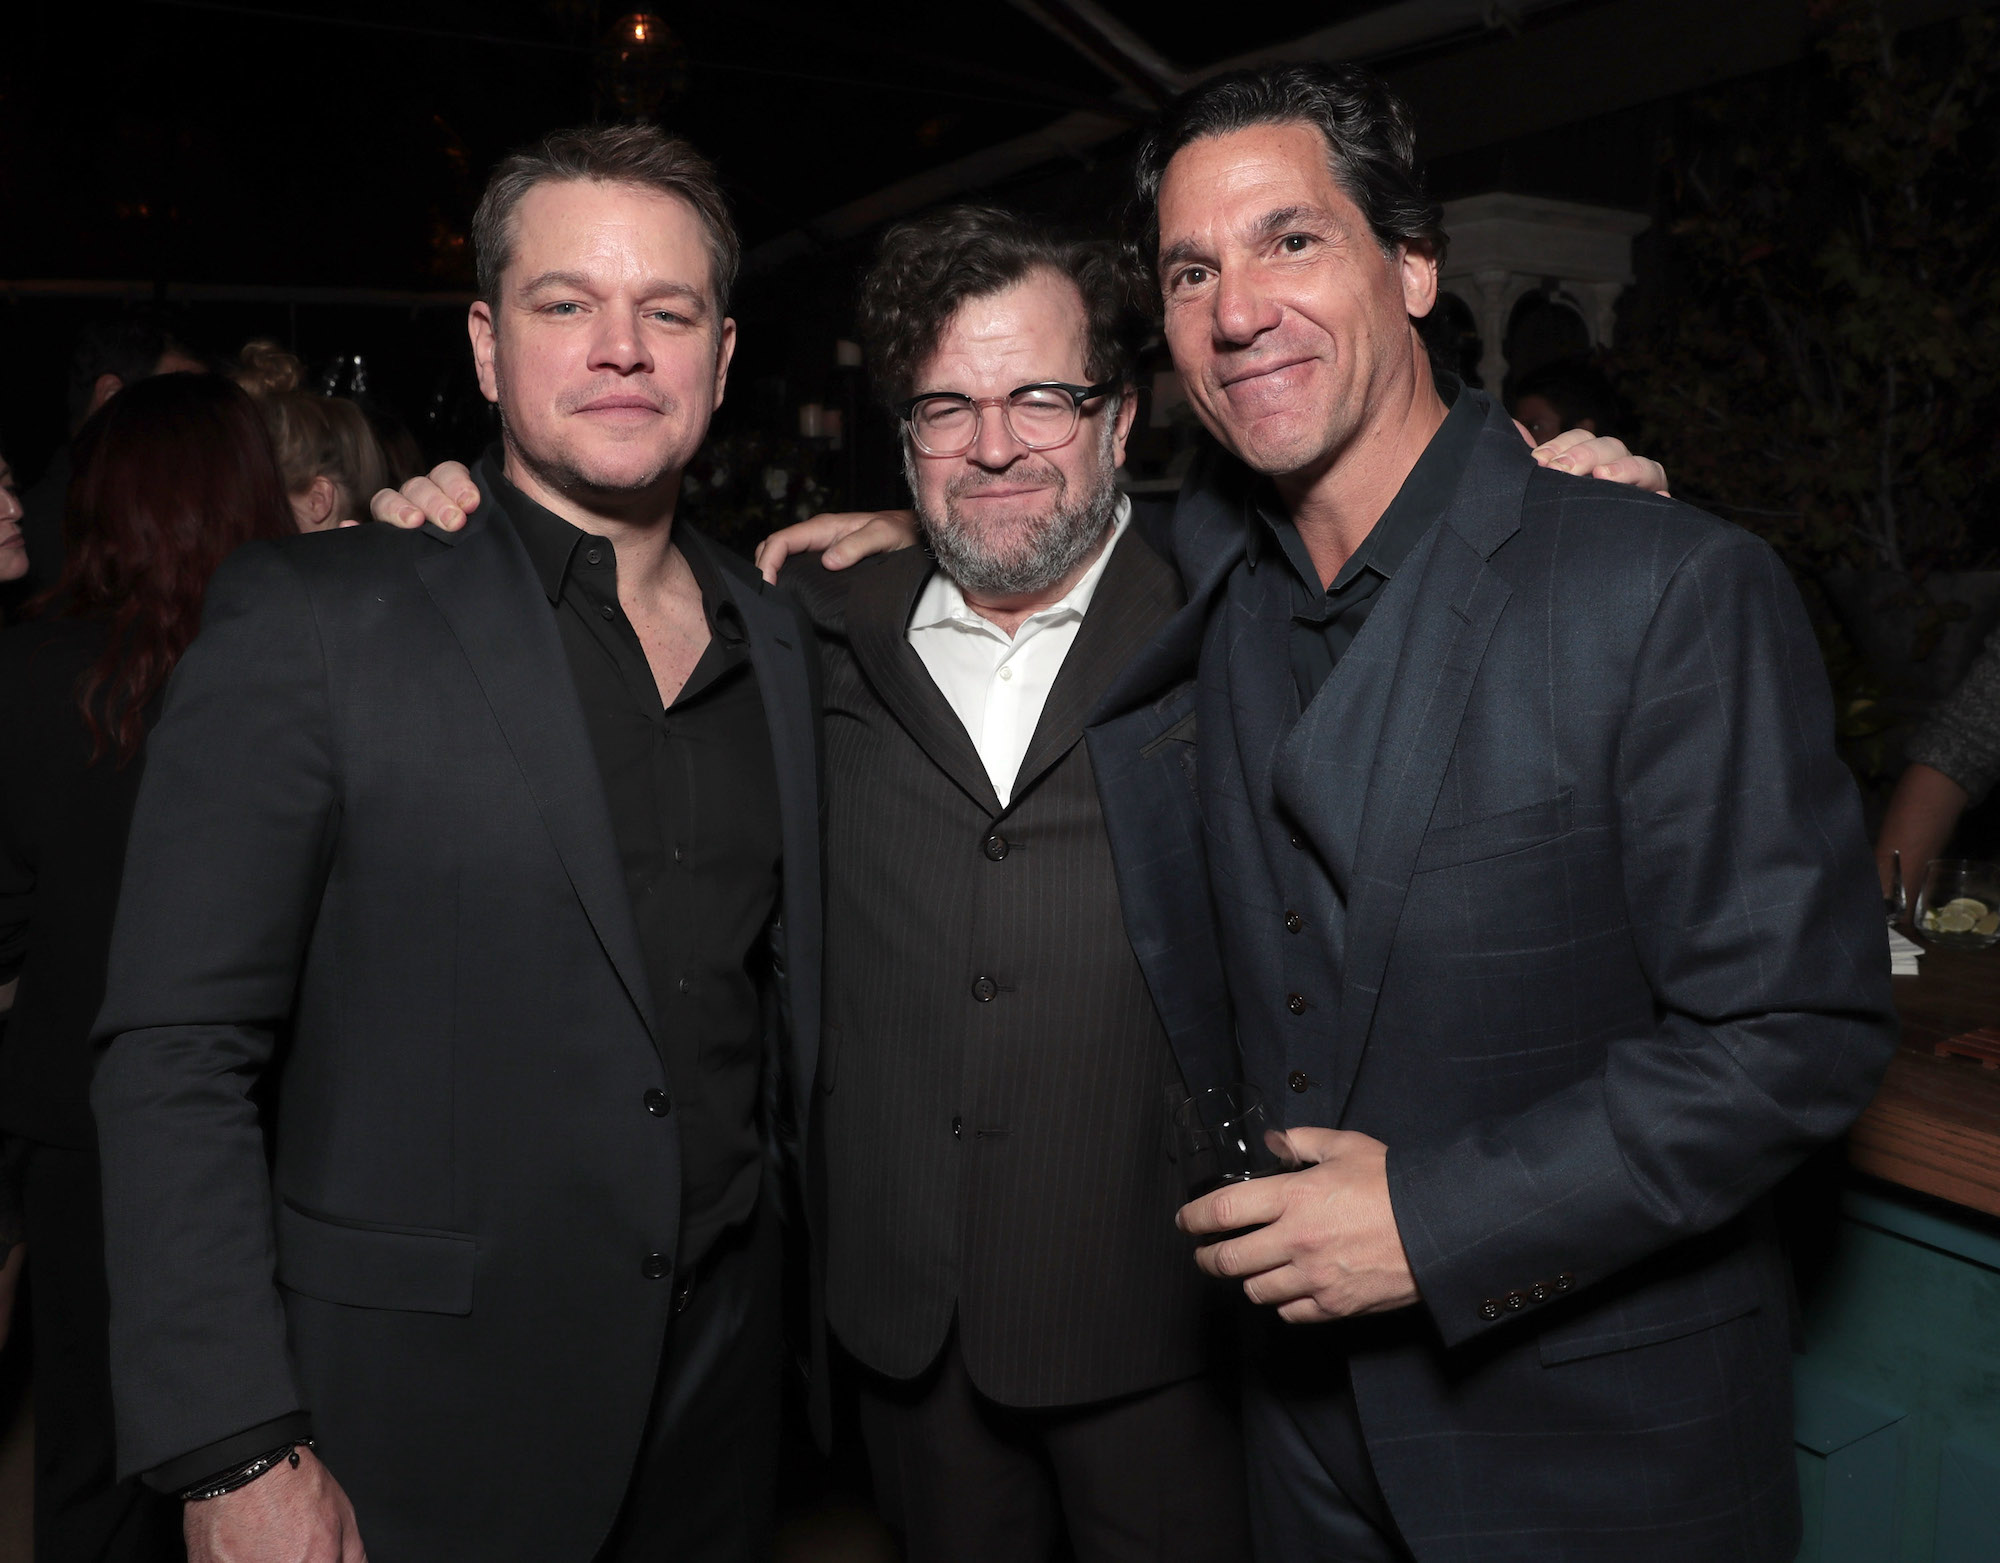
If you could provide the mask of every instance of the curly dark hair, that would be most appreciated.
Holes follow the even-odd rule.
[[[863,281],[858,308],[859,329],[878,393],[892,409],[916,392],[915,378],[959,307],[968,300],[995,294],[1044,269],[1073,281],[1083,297],[1088,323],[1085,371],[1092,383],[1125,378],[1129,372],[1134,321],[1130,290],[1115,249],[1105,243],[1055,238],[1016,214],[989,206],[956,204],[899,224],[885,234],[875,263]]]
[[[1415,126],[1408,106],[1374,73],[1346,64],[1291,64],[1232,71],[1205,81],[1170,104],[1139,147],[1123,245],[1132,273],[1152,284],[1144,290],[1153,309],[1160,307],[1156,264],[1159,245],[1158,196],[1165,170],[1177,152],[1195,141],[1266,124],[1310,123],[1325,137],[1331,170],[1342,190],[1358,205],[1385,253],[1400,245],[1427,251],[1441,261],[1447,245],[1440,206],[1432,200],[1415,156]]]

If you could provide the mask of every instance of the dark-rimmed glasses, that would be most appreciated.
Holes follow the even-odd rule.
[[[969,452],[977,442],[982,410],[990,406],[1001,407],[1004,422],[1012,438],[1026,450],[1039,451],[1060,447],[1075,435],[1084,403],[1107,395],[1116,389],[1117,381],[1108,381],[1086,387],[1060,382],[1042,382],[1019,387],[1003,397],[975,398],[956,392],[926,392],[903,402],[897,409],[919,451],[934,457],[957,457]]]

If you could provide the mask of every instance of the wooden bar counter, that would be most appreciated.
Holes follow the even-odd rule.
[[[1965,952],[1925,948],[1919,976],[1893,978],[1903,1037],[1875,1100],[1850,1132],[1849,1159],[1855,1168],[1885,1181],[2000,1218],[2000,1071],[1962,1057],[1938,1057],[1935,1044],[1982,1027],[2000,1027],[2000,945],[1983,951]]]

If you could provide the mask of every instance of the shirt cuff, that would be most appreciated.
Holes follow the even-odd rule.
[[[311,1437],[310,1413],[300,1409],[187,1453],[141,1474],[146,1486],[169,1495],[220,1477],[238,1466],[287,1442],[302,1443]]]

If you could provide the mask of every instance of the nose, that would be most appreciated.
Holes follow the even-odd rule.
[[[629,310],[606,309],[599,317],[598,328],[591,341],[590,369],[629,374],[649,371],[652,366],[637,312]]]
[[[1232,347],[1246,346],[1279,323],[1282,311],[1277,302],[1259,286],[1254,270],[1240,266],[1226,269],[1219,279],[1215,295],[1214,326],[1219,344]]]
[[[979,421],[974,444],[968,456],[976,465],[991,469],[1004,469],[1025,454],[1025,448],[1018,442],[1007,422],[1003,406],[987,405],[975,409]]]

